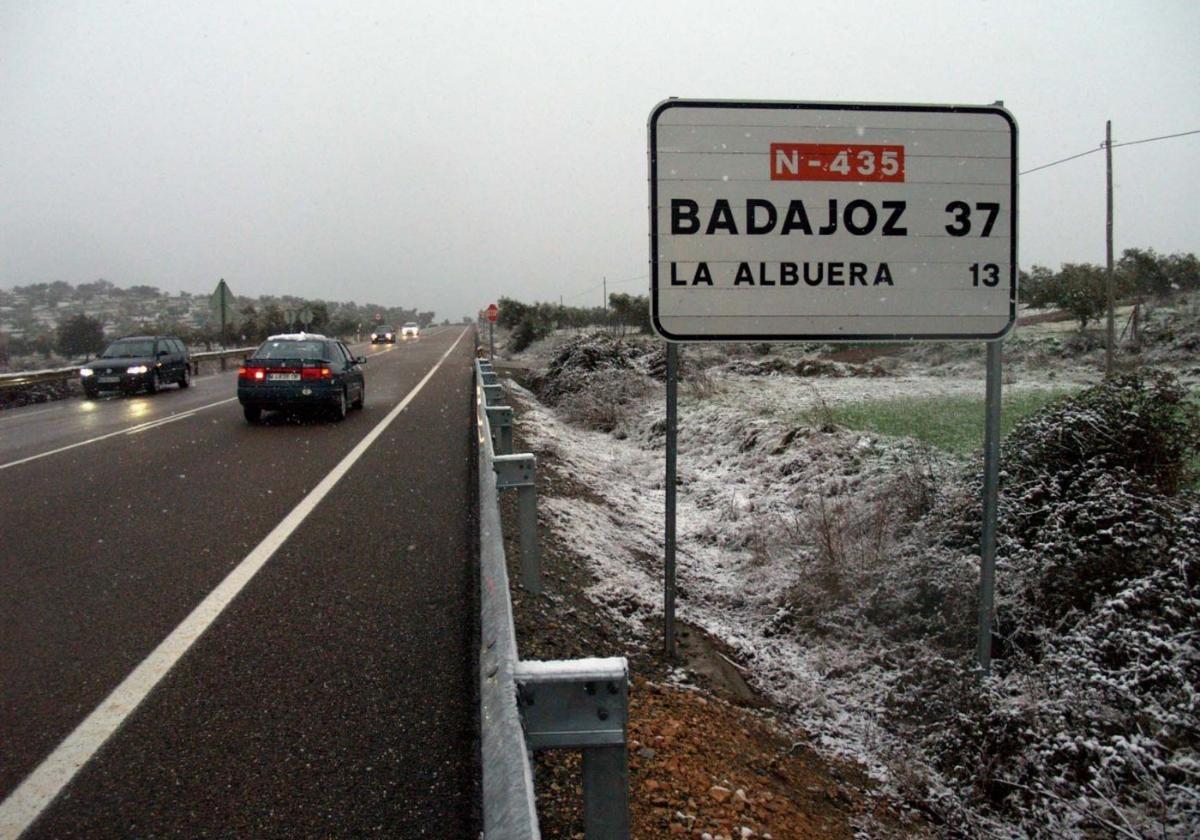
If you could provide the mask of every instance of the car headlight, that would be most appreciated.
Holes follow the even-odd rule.
[[[378,334],[372,332],[371,337],[373,340],[378,338]]]
[[[393,334],[391,333],[387,333],[386,336],[386,338],[391,339],[393,336]]]
[[[127,373],[132,374],[145,374],[148,369],[146,365],[135,365],[127,368]]]
[[[81,367],[79,372],[80,372],[81,377],[91,377],[94,373],[93,369],[85,367]]]

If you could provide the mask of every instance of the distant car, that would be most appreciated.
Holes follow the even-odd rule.
[[[371,344],[384,343],[395,343],[396,337],[396,331],[391,325],[381,325],[374,328],[371,334]]]
[[[270,336],[239,369],[237,395],[247,422],[258,423],[264,410],[293,410],[316,409],[329,411],[336,420],[344,419],[349,407],[362,409],[365,401],[365,381],[361,366],[367,358],[353,356],[343,342],[319,334],[299,333]]]
[[[163,384],[176,383],[181,388],[189,388],[191,379],[190,358],[187,348],[180,339],[170,336],[135,336],[120,339],[112,343],[91,363],[80,367],[81,382],[86,398],[93,399],[105,391],[117,391],[129,394],[143,389],[149,394],[155,394]]]
[[[414,322],[408,322],[403,325],[401,333],[402,339],[415,338],[419,338],[419,325]]]

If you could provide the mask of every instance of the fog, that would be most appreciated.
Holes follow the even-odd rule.
[[[605,276],[609,291],[644,292],[648,285],[646,121],[652,106],[666,97],[989,104],[1001,99],[1019,122],[1021,171],[1099,146],[1110,118],[1116,142],[1200,129],[1200,6],[1194,3],[909,3],[438,3],[434,4],[46,3],[0,0],[0,288],[42,281],[146,283],[171,291],[209,292],[223,276],[238,295],[280,294],[419,307],[456,320],[501,296],[600,305]],[[1200,135],[1115,149],[1116,246],[1200,251],[1195,201],[1200,178]],[[1099,153],[1021,177],[1020,264],[1104,261],[1104,154]]]

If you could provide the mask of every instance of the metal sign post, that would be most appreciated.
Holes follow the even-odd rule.
[[[665,536],[664,627],[665,653],[668,659],[673,659],[675,655],[676,511],[677,441],[677,394],[678,348],[676,343],[668,341],[666,351],[666,463],[664,484],[665,496]]]
[[[992,621],[994,600],[995,566],[1001,407],[1001,341],[987,342],[984,458],[983,517],[981,540],[981,569],[977,663],[983,674],[991,674]]]
[[[979,662],[988,668],[995,567],[996,500],[999,452],[1000,342],[1015,324],[1017,303],[1017,126],[1002,103],[983,106],[668,99],[652,109],[649,120],[651,323],[666,341],[867,341],[982,340],[988,342],[986,464],[981,582]],[[668,656],[674,653],[676,406],[676,346],[668,343],[664,629]]]

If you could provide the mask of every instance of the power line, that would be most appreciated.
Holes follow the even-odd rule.
[[[1024,171],[1018,174],[1024,175],[1061,164],[1102,150],[1105,147],[1101,146],[1078,154]]]
[[[1200,134],[1200,129],[1178,133],[1111,144],[1113,148],[1130,145],[1134,145],[1198,134]],[[1101,151],[1106,147],[1103,142],[1098,147],[1049,163],[1018,173],[1024,175],[1061,164],[1093,153]]]
[[[575,300],[602,287],[603,283],[596,283],[570,296],[565,297],[564,300],[571,301]]]
[[[1137,140],[1112,144],[1114,148],[1122,146],[1151,142],[1159,140],[1169,139],[1196,134],[1200,133],[1200,129],[1173,134]]]
[[[606,281],[594,284],[563,298],[564,301],[574,301],[602,287]],[[643,274],[614,281],[607,281],[607,285],[611,286],[624,284],[649,278],[649,274]]]
[[[642,274],[632,277],[626,278],[622,280],[610,281],[610,285],[621,285],[635,281],[649,279],[649,274]]]

